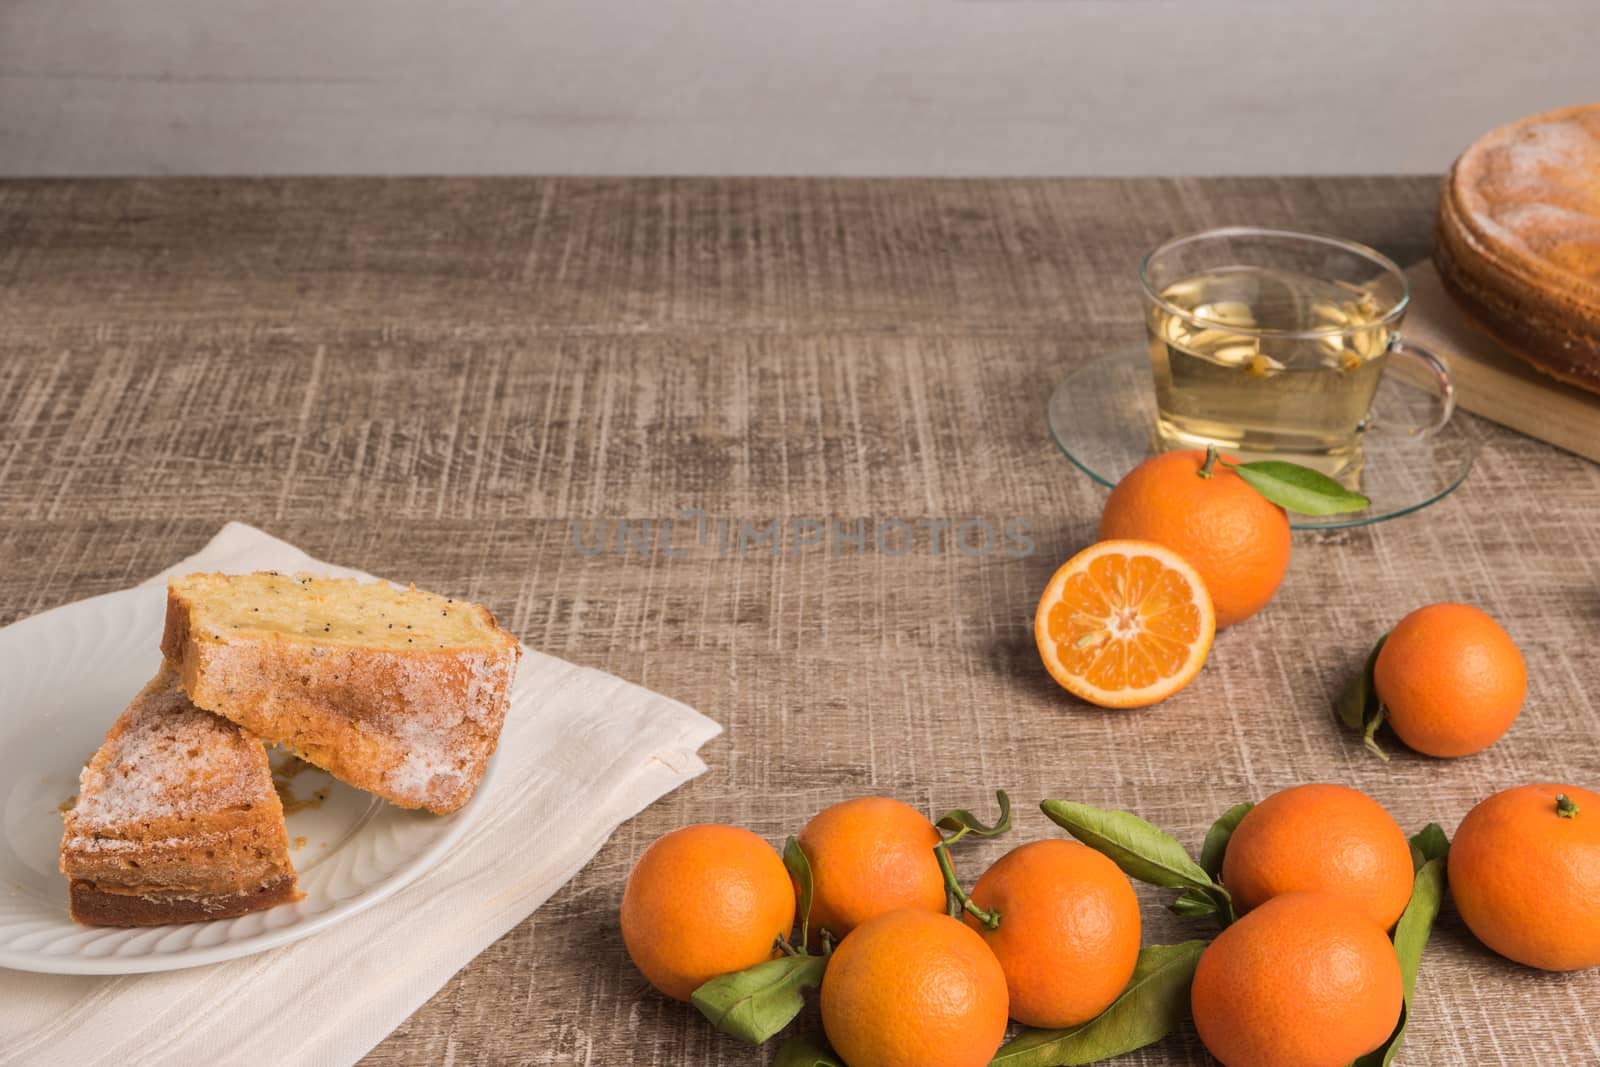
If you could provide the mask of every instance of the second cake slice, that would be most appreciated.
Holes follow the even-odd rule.
[[[165,670],[127,706],[82,774],[75,808],[66,812],[59,867],[69,879],[72,918],[93,925],[142,926],[226,918],[298,898],[282,810],[262,743],[236,725],[193,706],[178,688],[176,678]]]
[[[441,815],[458,809],[471,797],[498,742],[520,648],[484,607],[384,583],[265,572],[247,575],[194,574],[170,580],[162,651],[179,672],[184,689],[195,704],[232,720],[269,741],[283,744],[343,781],[407,808],[423,807]]]

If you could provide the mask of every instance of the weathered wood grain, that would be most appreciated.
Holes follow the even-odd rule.
[[[483,599],[529,644],[684,698],[728,727],[705,752],[712,771],[629,823],[566,890],[477,959],[370,1055],[368,1063],[753,1064],[766,1061],[650,992],[625,961],[614,915],[630,862],[654,836],[688,821],[737,821],[778,842],[824,804],[863,792],[889,793],[930,809],[984,804],[996,785],[1023,801],[1015,841],[1051,832],[1027,803],[1053,795],[1136,809],[1194,845],[1225,806],[1302,780],[1340,781],[1371,791],[1410,829],[1435,819],[1449,829],[1487,792],[1528,779],[1600,781],[1600,670],[1590,650],[1600,626],[1600,468],[1508,432],[1494,437],[1462,490],[1425,513],[1376,527],[1298,538],[1285,588],[1267,613],[1221,636],[1202,680],[1176,699],[1137,714],[1085,711],[1048,683],[1032,650],[1031,607],[1051,568],[1091,537],[1103,495],[1058,456],[1043,426],[1044,396],[1069,362],[1139,336],[1133,265],[1157,239],[1210,224],[1251,221],[1341,232],[1409,261],[1426,253],[1435,182],[1421,179],[896,182],[551,180],[15,182],[0,184],[0,622],[134,582],[198,547],[228,518],[253,522],[325,558]],[[1526,713],[1506,739],[1481,757],[1446,763],[1403,754],[1381,766],[1337,732],[1327,702],[1374,637],[1412,606],[1449,597],[1474,601],[1501,619],[1525,649],[1532,681]],[[1599,975],[1535,975],[1481,950],[1448,908],[1425,962],[1406,1063],[1579,1065],[1600,1059]],[[749,524],[864,523],[870,542],[720,552],[720,523]],[[932,550],[933,523],[1024,523],[1035,551],[1019,558]],[[673,555],[615,551],[615,527],[674,520]],[[1126,1062],[1199,1065],[1206,1058],[1189,1032]],[[893,520],[911,523],[917,542],[903,557],[876,550],[871,532]],[[1191,931],[1144,894],[1151,941]],[[1006,846],[980,842],[957,859],[970,875]],[[694,543],[685,508],[708,514],[707,544]],[[602,525],[613,541],[588,555]]]

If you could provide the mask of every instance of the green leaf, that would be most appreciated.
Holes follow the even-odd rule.
[[[1420,852],[1426,862],[1444,857],[1449,849],[1449,842],[1445,833],[1437,823],[1430,823],[1410,839],[1412,846]]]
[[[1231,807],[1209,828],[1203,843],[1200,858],[1200,865],[1212,879],[1220,878],[1225,852],[1234,830],[1253,807],[1252,803],[1244,802]]]
[[[779,1047],[771,1067],[845,1067],[842,1061],[832,1055],[823,1045],[808,1037],[789,1038]]]
[[[1437,824],[1431,824],[1411,839],[1412,843],[1427,859],[1417,872],[1410,900],[1395,928],[1393,939],[1402,972],[1404,999],[1401,1016],[1392,1035],[1377,1049],[1356,1061],[1354,1067],[1388,1067],[1393,1061],[1402,1043],[1413,1008],[1413,993],[1421,959],[1446,891],[1448,841]]]
[[[782,856],[784,864],[794,879],[798,889],[798,914],[801,930],[799,945],[803,948],[809,945],[810,930],[809,925],[814,893],[813,874],[807,857],[794,836],[790,836],[785,844]]]
[[[1067,1030],[1025,1030],[997,1052],[989,1067],[1073,1067],[1093,1063],[1150,1045],[1168,1035],[1188,1017],[1193,972],[1208,942],[1197,940],[1174,945],[1149,946],[1141,951],[1129,986],[1103,1013],[1088,1022]]]
[[[1359,732],[1365,726],[1367,705],[1370,694],[1367,676],[1362,673],[1352,677],[1341,690],[1335,702],[1335,712],[1340,722],[1348,729]]]
[[[1388,634],[1384,634],[1377,641],[1366,659],[1361,671],[1350,679],[1341,691],[1335,703],[1335,711],[1342,724],[1352,731],[1362,732],[1369,721],[1378,714],[1379,704],[1374,681],[1375,667],[1379,653],[1387,639]]]
[[[1214,894],[1227,895],[1188,854],[1177,840],[1131,812],[1102,809],[1068,801],[1046,800],[1040,806],[1049,818],[1085,844],[1108,856],[1128,875],[1153,885],[1170,888],[1195,889]]]
[[[1001,813],[998,819],[992,826],[984,824],[968,809],[955,809],[940,817],[935,824],[938,828],[953,833],[945,841],[945,845],[952,845],[968,834],[984,837],[998,836],[1011,830],[1011,808],[1008,794],[1003,790],[996,790],[996,798]]]
[[[764,962],[750,968],[711,979],[693,992],[691,1001],[718,1030],[754,1044],[763,1043],[781,1030],[800,1013],[804,1006],[803,990],[819,987],[828,961],[823,956],[795,955]]]
[[[1236,473],[1266,499],[1290,511],[1308,515],[1333,515],[1361,510],[1371,506],[1371,500],[1362,494],[1349,490],[1330,477],[1307,467],[1282,461],[1269,460],[1239,464],[1221,463],[1223,467]]]
[[[1169,906],[1169,910],[1178,915],[1187,917],[1218,914],[1219,910],[1217,901],[1203,891],[1195,889],[1187,889]]]
[[[1374,680],[1375,663],[1388,635],[1384,634],[1378,640],[1369,653],[1360,672],[1349,680],[1336,700],[1335,709],[1340,721],[1348,728],[1354,731],[1361,731],[1370,717],[1376,712],[1378,704]]]

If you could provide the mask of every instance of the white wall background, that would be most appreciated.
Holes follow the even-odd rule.
[[[604,0],[0,0],[0,174],[331,173],[1095,174],[1439,171],[1480,131],[1521,114],[1600,97],[1600,0]]]

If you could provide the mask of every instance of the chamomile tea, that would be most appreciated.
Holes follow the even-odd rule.
[[[1286,458],[1337,473],[1350,466],[1387,361],[1392,335],[1391,303],[1361,284],[1324,278],[1292,269],[1238,265],[1198,272],[1163,286],[1149,308],[1147,321],[1158,408],[1157,434],[1163,448],[1215,447],[1248,458]]]

